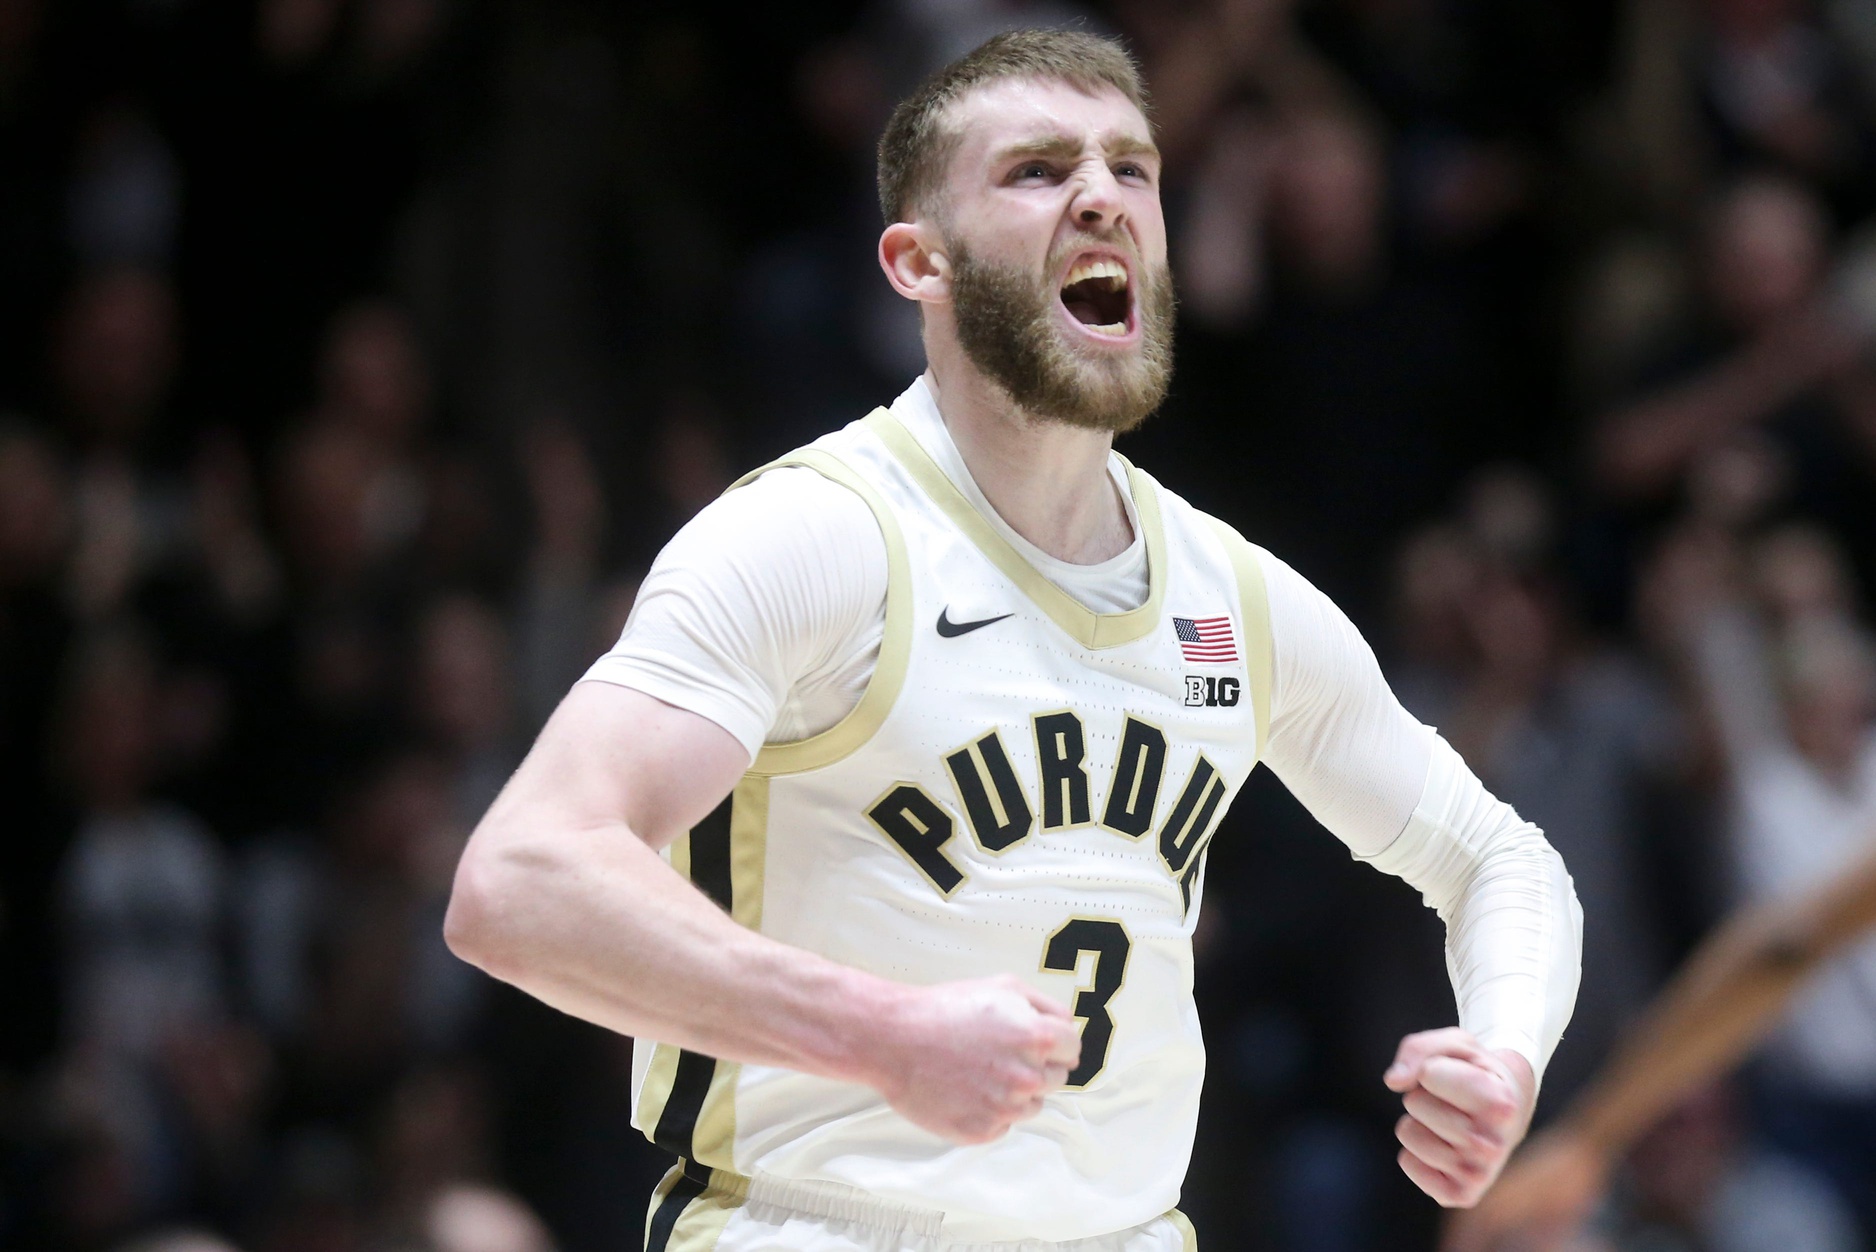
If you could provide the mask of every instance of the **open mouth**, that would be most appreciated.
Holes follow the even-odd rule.
[[[1124,337],[1130,329],[1130,296],[1127,272],[1119,262],[1108,258],[1086,257],[1075,263],[1067,275],[1060,293],[1061,302],[1071,317],[1095,333],[1117,337]]]

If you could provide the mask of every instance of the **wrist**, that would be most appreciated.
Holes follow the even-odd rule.
[[[915,989],[854,968],[831,963],[825,1003],[833,1009],[816,1041],[815,1069],[823,1076],[885,1090],[896,1067],[891,1060],[905,1011]]]
[[[1519,1049],[1500,1047],[1491,1051],[1505,1069],[1517,1091],[1521,1106],[1523,1123],[1528,1127],[1535,1108],[1538,1083],[1534,1067],[1530,1059]]]
[[[1528,1096],[1534,1099],[1537,1086],[1535,1068],[1529,1057],[1520,1049],[1505,1047],[1491,1048],[1492,1054],[1499,1059],[1510,1073],[1521,1090]]]

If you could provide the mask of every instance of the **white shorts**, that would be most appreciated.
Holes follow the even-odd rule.
[[[647,1218],[645,1252],[1197,1252],[1196,1238],[1188,1220],[1175,1209],[1139,1226],[1105,1235],[1065,1242],[1029,1241],[958,1243],[942,1235],[942,1213],[887,1204],[861,1192],[828,1184],[805,1185],[769,1178],[746,1179],[683,1162],[669,1172],[653,1194]]]

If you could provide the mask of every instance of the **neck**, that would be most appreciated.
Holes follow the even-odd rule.
[[[955,353],[949,361],[935,351],[926,376],[946,425],[972,477],[998,515],[1022,537],[1055,559],[1090,565],[1119,555],[1133,541],[1124,506],[1106,471],[1113,434],[1034,418],[1015,406],[1003,391]]]

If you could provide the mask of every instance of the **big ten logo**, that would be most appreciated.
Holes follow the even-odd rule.
[[[1237,678],[1228,676],[1216,677],[1193,675],[1187,675],[1185,679],[1185,707],[1234,707],[1239,703],[1241,695],[1241,683]]]

